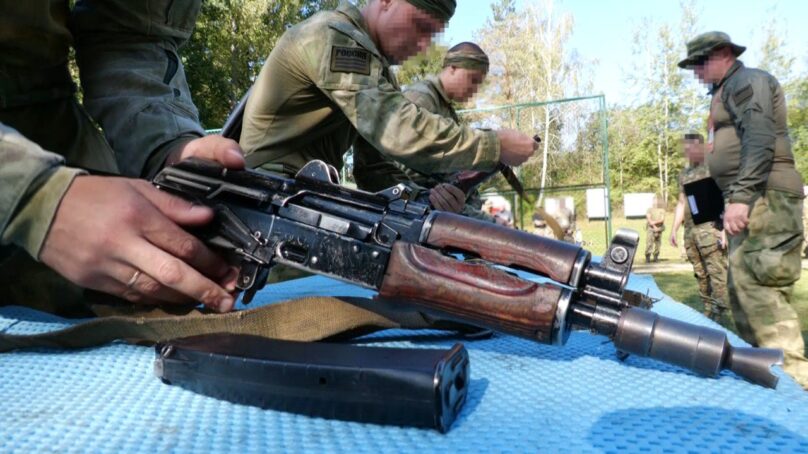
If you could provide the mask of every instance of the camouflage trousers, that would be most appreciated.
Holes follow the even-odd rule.
[[[700,297],[704,305],[704,314],[716,322],[720,321],[725,313],[729,312],[729,303],[727,299],[727,280],[728,260],[727,251],[719,246],[721,234],[716,228],[704,226],[685,229],[684,244],[687,257],[693,267],[698,284]]]
[[[647,258],[652,255],[655,259],[659,256],[660,252],[662,237],[662,233],[665,231],[663,226],[659,231],[655,231],[649,227],[646,230],[646,245],[645,254]]]
[[[797,380],[799,384],[808,390],[808,361],[804,355],[804,345],[797,313],[791,305],[794,283],[800,278],[801,268],[800,252],[803,240],[802,211],[802,196],[768,189],[765,195],[754,202],[750,214],[748,227],[742,233],[730,237],[728,286],[730,303],[739,333],[746,340],[755,346],[783,349],[785,357],[784,370]]]
[[[805,204],[803,204],[803,226],[804,232],[808,232],[808,216],[805,212],[806,208],[805,209]],[[807,258],[808,258],[808,235],[806,235],[804,239],[803,248],[803,256]]]

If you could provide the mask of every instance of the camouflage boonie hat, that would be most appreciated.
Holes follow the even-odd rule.
[[[687,57],[678,63],[679,67],[685,69],[691,69],[695,66],[701,64],[710,54],[714,50],[723,46],[729,46],[737,57],[746,50],[746,47],[732,43],[729,35],[723,32],[714,31],[701,34],[687,43]]]

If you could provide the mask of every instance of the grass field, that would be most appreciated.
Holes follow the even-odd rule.
[[[585,247],[597,255],[603,254],[607,245],[604,221],[589,221],[585,219],[577,221],[577,225],[581,232],[585,243]],[[619,228],[629,228],[640,233],[640,243],[636,263],[643,261],[646,244],[646,224],[645,219],[624,219],[620,213],[619,217],[616,212],[612,224],[612,235]],[[670,245],[669,238],[673,222],[673,213],[667,213],[665,224],[665,230],[662,235],[663,239],[660,251],[660,262],[670,261],[682,262],[686,260],[679,250]],[[681,237],[684,229],[680,227],[678,243],[681,247]]]
[[[657,273],[653,275],[656,282],[662,291],[674,299],[688,305],[701,312],[703,311],[703,306],[698,295],[698,287],[692,273],[686,272],[679,272],[675,273]],[[804,340],[806,340],[806,347],[808,350],[808,276],[808,270],[804,270],[802,279],[797,282],[792,300],[792,304],[799,316]],[[722,324],[727,328],[737,333],[734,326],[731,322],[726,322]]]

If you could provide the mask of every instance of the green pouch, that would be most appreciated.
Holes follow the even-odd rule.
[[[799,248],[804,238],[800,232],[785,232],[748,239],[749,243],[743,255],[744,262],[761,285],[772,287],[781,287],[791,285],[799,279],[801,271],[801,261]]]

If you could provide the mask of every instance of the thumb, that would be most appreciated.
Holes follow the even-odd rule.
[[[210,135],[202,138],[195,139],[188,143],[182,150],[179,161],[186,158],[193,157],[215,161],[227,168],[238,170],[245,168],[245,162],[239,144],[233,140],[217,135]]]
[[[239,149],[237,144],[233,142],[232,146],[228,146],[232,144],[226,144],[225,146],[214,149],[213,154],[213,160],[218,162],[227,168],[238,170],[245,168],[245,161],[243,156]]]

